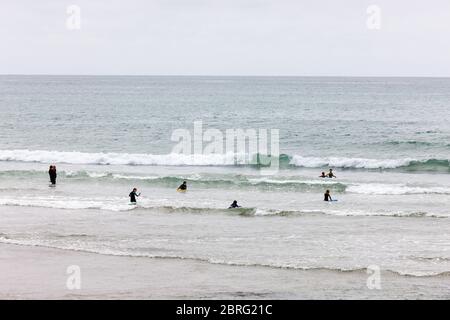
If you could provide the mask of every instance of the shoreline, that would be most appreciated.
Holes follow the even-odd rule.
[[[0,299],[450,299],[449,284],[443,277],[413,277],[382,273],[381,282],[381,289],[369,289],[366,284],[369,275],[364,272],[343,272],[328,270],[300,270],[268,268],[261,266],[241,266],[214,264],[206,262],[190,260],[116,256],[68,250],[10,244],[0,244]],[[66,284],[70,275],[66,273],[69,266],[80,266],[81,290],[69,290]],[[436,290],[436,286],[440,286],[444,290]]]
[[[36,244],[30,244],[22,243],[12,240],[9,243],[7,239],[0,241],[0,245],[7,245],[24,247],[39,248],[51,250],[55,250],[65,252],[71,252],[83,254],[111,257],[139,259],[147,259],[165,261],[182,261],[227,267],[248,268],[258,268],[274,270],[283,270],[295,272],[328,272],[335,273],[338,275],[342,273],[369,274],[369,268],[344,269],[321,267],[302,267],[282,266],[266,264],[260,264],[256,263],[250,264],[216,261],[212,261],[208,259],[177,256],[156,256],[137,254],[135,255],[131,253],[101,252],[93,250],[56,247]],[[445,278],[450,276],[450,273],[446,271],[440,273],[432,274],[427,273],[419,274],[404,273],[387,269],[383,269],[382,272],[391,276],[415,278],[435,278],[440,277]],[[0,240],[4,234],[0,233]]]

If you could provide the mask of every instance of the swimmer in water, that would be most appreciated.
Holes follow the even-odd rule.
[[[324,173],[326,172],[322,172],[322,174],[318,177],[322,178],[326,178],[328,176]]]

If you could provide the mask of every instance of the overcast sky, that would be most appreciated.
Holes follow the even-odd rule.
[[[332,75],[345,76],[450,76],[450,0],[444,0],[244,0],[0,0],[0,74],[90,74],[165,75],[287,75],[310,76]],[[71,30],[66,26],[70,15],[66,12],[68,5],[77,5],[81,10],[80,29]],[[367,21],[372,28],[380,21],[366,10],[371,5],[376,5],[381,11],[380,29],[369,29]]]

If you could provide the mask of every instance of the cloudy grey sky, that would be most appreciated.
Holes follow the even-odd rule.
[[[445,0],[272,0],[16,0],[0,0],[0,74],[80,74],[175,75],[289,75],[310,76],[319,75],[356,76],[450,76],[450,1]],[[69,5],[77,5],[81,10],[81,29],[69,30],[66,25],[69,15],[66,11]],[[370,15],[366,11],[371,4],[381,8],[380,29],[368,29],[367,22]]]

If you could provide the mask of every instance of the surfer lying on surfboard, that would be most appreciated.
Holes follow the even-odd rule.
[[[240,207],[235,199],[233,202],[229,207],[229,209],[235,208],[239,208]]]

